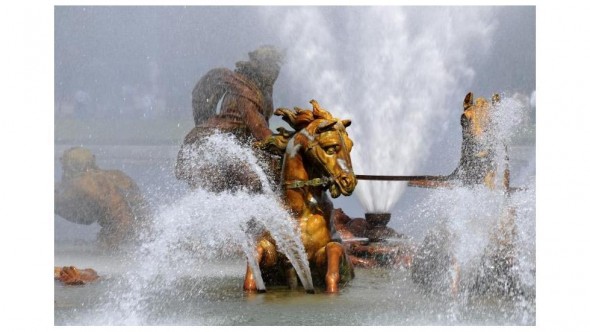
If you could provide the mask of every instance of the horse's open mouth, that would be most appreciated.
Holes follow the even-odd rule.
[[[354,190],[354,186],[351,188],[347,188],[344,186],[339,182],[333,182],[329,188],[332,198],[336,198],[340,196],[341,194],[345,196],[350,196]]]

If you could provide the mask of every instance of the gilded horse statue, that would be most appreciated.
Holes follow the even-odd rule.
[[[281,194],[285,205],[298,224],[303,244],[315,284],[325,284],[325,291],[329,293],[339,292],[339,286],[353,278],[354,271],[342,244],[332,239],[328,213],[325,207],[329,205],[329,199],[326,194],[327,189],[333,198],[343,195],[348,196],[352,194],[357,182],[352,167],[350,154],[353,144],[345,129],[351,124],[351,120],[341,120],[332,116],[329,112],[321,108],[317,101],[311,100],[313,110],[279,108],[273,113],[282,117],[295,131],[289,131],[283,128],[278,129],[279,133],[271,136],[259,144],[259,147],[274,153],[283,155],[281,175]],[[296,275],[285,258],[277,252],[276,244],[269,234],[265,233],[257,240],[257,260],[262,271],[263,279],[284,284],[288,283],[292,287],[297,285]],[[257,286],[252,270],[248,265],[243,286],[244,291],[257,291]]]

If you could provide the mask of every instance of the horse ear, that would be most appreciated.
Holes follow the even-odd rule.
[[[312,99],[310,102],[312,104],[313,108],[313,114],[316,119],[318,118],[327,119],[331,119],[333,118],[331,114],[327,111],[324,109],[322,109],[317,101]]]
[[[465,110],[472,106],[474,103],[473,97],[473,93],[471,92],[469,92],[465,97],[463,105],[464,109]]]
[[[496,94],[493,94],[491,101],[492,99],[492,105],[496,105],[500,102],[501,98],[500,100],[500,95],[498,93],[494,93]]]
[[[351,120],[349,119],[345,119],[341,121],[343,122],[341,123],[345,126],[343,127],[349,127],[351,124]]]
[[[319,133],[327,130],[334,126],[337,122],[337,120],[333,119],[329,120],[322,120],[317,128],[316,132],[318,132]]]

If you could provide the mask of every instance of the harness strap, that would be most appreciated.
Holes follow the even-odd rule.
[[[316,178],[306,181],[298,180],[285,182],[284,184],[287,189],[291,189],[300,188],[308,186],[316,187],[317,186],[324,186],[334,181],[330,178],[326,177],[321,177],[323,178]]]

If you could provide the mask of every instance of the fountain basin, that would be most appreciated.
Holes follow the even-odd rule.
[[[391,218],[391,213],[365,213],[365,218],[367,222],[369,228],[381,227],[385,227],[389,222]]]

